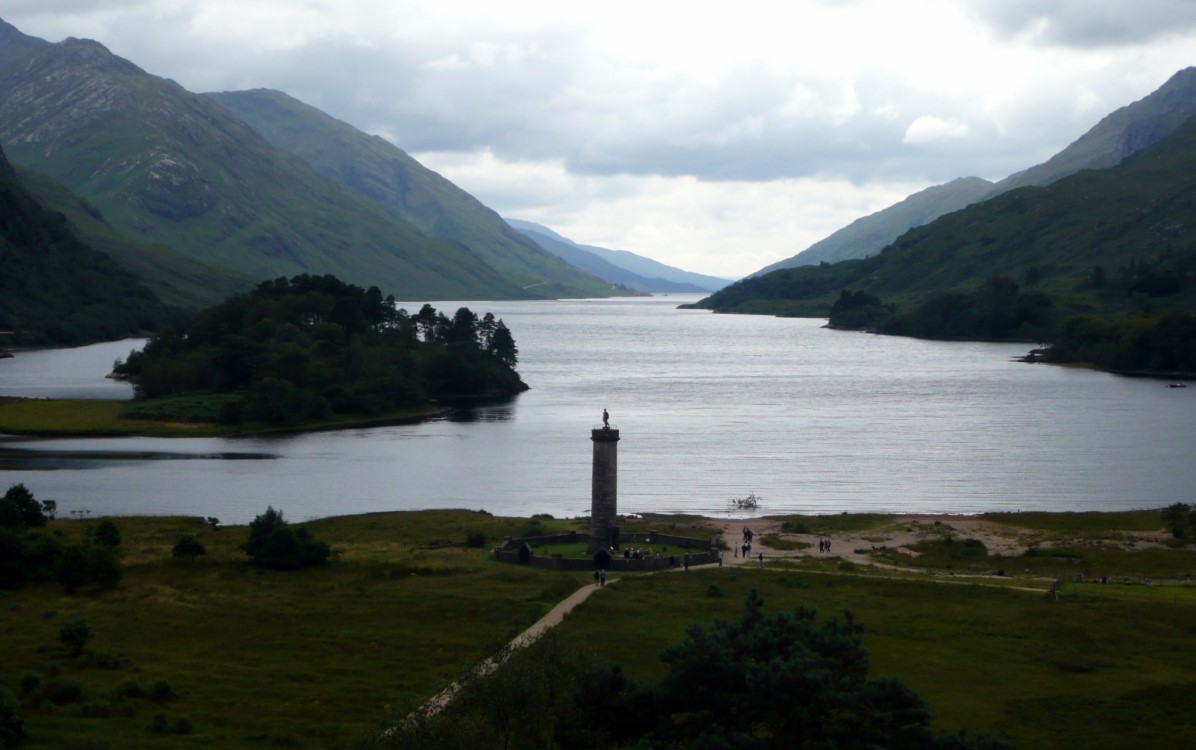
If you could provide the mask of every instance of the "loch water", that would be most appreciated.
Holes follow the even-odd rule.
[[[23,481],[39,499],[57,499],[61,515],[187,514],[243,524],[272,504],[293,520],[400,509],[469,508],[504,515],[581,515],[589,511],[591,434],[606,407],[622,438],[617,446],[619,512],[671,512],[740,517],[787,513],[894,512],[945,513],[1033,510],[1071,511],[1149,508],[1196,500],[1196,388],[1168,388],[1165,382],[1015,361],[1029,345],[937,342],[828,330],[824,320],[722,315],[676,307],[694,298],[668,296],[640,299],[433,303],[449,315],[464,303],[479,315],[490,310],[510,327],[519,349],[519,372],[532,389],[505,403],[458,410],[418,424],[278,436],[217,439],[17,439],[0,442],[0,489]],[[76,349],[24,352],[0,362],[0,394],[34,397],[128,398],[130,388],[102,377],[136,342],[115,342]],[[752,492],[761,500],[755,511],[738,510],[729,501]]]

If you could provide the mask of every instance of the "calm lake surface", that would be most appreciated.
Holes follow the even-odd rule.
[[[465,411],[420,424],[263,438],[197,439],[14,440],[2,447],[22,451],[0,468],[0,489],[23,481],[39,499],[57,499],[61,515],[88,509],[92,515],[177,514],[219,517],[224,523],[245,523],[272,504],[293,520],[398,509],[470,508],[502,515],[579,515],[589,512],[591,433],[605,407],[621,433],[619,448],[619,512],[675,512],[743,517],[783,513],[1120,510],[1196,501],[1196,388],[1173,389],[1163,382],[1010,361],[1028,350],[1026,345],[933,342],[826,330],[821,320],[719,315],[674,309],[688,297],[624,300],[433,303],[450,316],[461,304],[504,318],[520,349],[519,371],[533,389],[508,403]],[[37,397],[128,397],[130,388],[102,377],[138,342],[118,342],[77,349],[22,353],[0,363],[0,394]],[[730,509],[729,499],[753,492],[762,500],[756,513]],[[47,459],[36,451],[82,452],[73,459]]]

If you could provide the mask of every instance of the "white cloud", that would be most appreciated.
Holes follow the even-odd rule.
[[[464,188],[502,212],[585,233],[573,239],[695,259],[694,270],[741,275],[794,253],[859,216],[903,197],[900,191],[972,174],[995,180],[1044,160],[1079,136],[1108,112],[1147,94],[1192,60],[1196,42],[1196,3],[1189,0],[920,0],[916,1],[742,0],[732,5],[614,0],[599,4],[512,0],[501,4],[448,0],[8,0],[0,13],[23,31],[55,41],[67,36],[92,37],[151,73],[174,79],[193,91],[278,88],[364,130],[384,134],[408,152],[427,154]]]
[[[933,143],[945,140],[962,138],[970,132],[967,124],[955,119],[947,120],[931,115],[925,115],[916,119],[906,128],[903,139],[903,143],[914,144],[922,144]]]

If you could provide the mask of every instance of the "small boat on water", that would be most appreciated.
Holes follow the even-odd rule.
[[[1169,383],[1168,386],[1170,388],[1186,388],[1188,384],[1184,383]]]
[[[758,498],[753,492],[742,498],[732,498],[730,501],[731,504],[739,508],[746,509],[754,509],[758,507],[760,498]]]

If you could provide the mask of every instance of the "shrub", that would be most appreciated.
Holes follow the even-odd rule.
[[[19,705],[15,697],[5,689],[0,688],[0,748],[19,748],[24,742],[27,736],[24,727],[24,720],[19,710]]]
[[[484,546],[487,538],[485,533],[481,531],[473,531],[468,534],[466,538],[466,546],[473,548],[480,548]]]
[[[782,523],[781,530],[786,533],[803,534],[809,534],[813,533],[808,525],[804,521],[796,520],[787,520]]]
[[[201,541],[192,535],[181,535],[172,548],[172,556],[177,559],[184,559],[188,560],[193,559],[198,556],[206,554],[206,548]]]
[[[68,649],[72,656],[79,656],[88,642],[93,638],[94,632],[88,621],[83,616],[78,616],[65,621],[60,627],[59,639]]]
[[[92,536],[93,543],[102,546],[112,548],[118,547],[121,543],[121,535],[118,528],[115,523],[107,519],[103,519],[97,526]]]
[[[116,700],[127,698],[133,698],[138,699],[147,697],[146,689],[141,685],[139,681],[130,679],[120,683],[112,689],[111,694],[112,698]]]
[[[171,683],[164,679],[159,679],[152,682],[148,689],[148,698],[153,701],[158,702],[166,702],[174,699],[176,694]]]
[[[256,517],[250,525],[250,535],[244,546],[245,551],[252,557],[255,565],[276,570],[292,570],[324,563],[331,551],[327,544],[314,538],[305,526],[291,527],[280,512],[269,506],[266,512]]]
[[[708,588],[706,592],[706,596],[713,598],[718,598],[723,596],[723,592],[720,587],[712,583]]]
[[[84,698],[84,689],[81,683],[76,679],[59,677],[45,681],[42,686],[42,694],[44,698],[57,705],[62,705],[82,702]]]
[[[33,672],[25,672],[20,679],[20,690],[23,695],[30,695],[36,691],[41,685],[42,677],[39,673]]]

